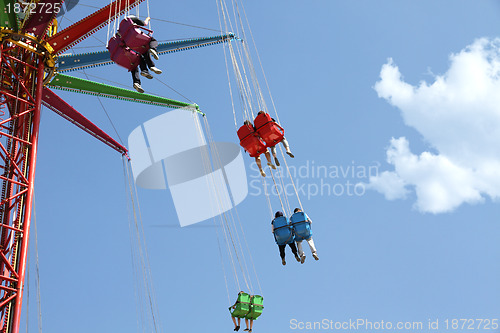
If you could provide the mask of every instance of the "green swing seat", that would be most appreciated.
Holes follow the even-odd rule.
[[[250,300],[251,305],[250,310],[246,316],[244,317],[247,319],[251,320],[255,320],[262,314],[263,308],[263,297],[259,295],[255,295],[251,297],[251,302]]]
[[[238,296],[237,302],[235,304],[233,310],[233,306],[229,307],[229,310],[232,316],[235,317],[240,318],[244,318],[249,314],[251,305],[250,300],[251,300],[250,296],[246,293],[240,293]]]

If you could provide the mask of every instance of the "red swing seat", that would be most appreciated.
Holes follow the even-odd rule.
[[[272,120],[271,116],[267,113],[258,114],[254,121],[255,127],[258,134],[266,143],[266,147],[273,147],[284,139],[284,130],[282,127]]]
[[[138,67],[140,62],[140,54],[128,48],[116,35],[109,40],[107,47],[109,51],[111,60],[117,64],[131,71]]]
[[[126,46],[135,51],[141,54],[145,54],[149,49],[153,31],[140,26],[134,23],[131,18],[127,18],[122,20],[119,26],[118,32]]]
[[[250,155],[250,157],[257,157],[266,151],[266,147],[265,143],[259,136],[255,131],[252,125],[245,124],[238,129],[237,134],[240,140],[240,144]]]

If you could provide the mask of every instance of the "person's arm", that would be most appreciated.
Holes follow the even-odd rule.
[[[144,21],[143,21],[136,16],[134,15],[129,15],[131,16],[126,17],[131,19],[133,23],[141,26],[144,26],[148,23]],[[148,21],[149,21],[149,17],[145,20]]]

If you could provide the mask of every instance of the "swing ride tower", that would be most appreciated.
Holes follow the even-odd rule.
[[[0,215],[0,306],[1,315],[0,332],[18,332],[19,326],[28,247],[37,150],[45,64],[50,61],[31,36],[20,34],[11,34],[9,38],[3,38],[0,47],[1,56],[0,61],[0,112],[2,116],[0,122],[0,178],[1,182]]]
[[[61,56],[62,53],[145,0],[115,1],[61,31],[56,33],[57,24],[55,18],[65,0],[52,0],[32,1],[0,0],[0,210],[0,333],[19,333],[30,230],[41,107],[44,105],[123,155],[127,156],[127,149],[113,139],[54,93],[51,88],[172,108],[189,107],[198,110],[197,105],[132,91],[65,75],[60,72],[111,64],[107,51],[80,55]],[[217,44],[233,38],[233,34],[205,38],[199,38],[160,44],[158,51],[162,54]]]

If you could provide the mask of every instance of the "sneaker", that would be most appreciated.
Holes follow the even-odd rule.
[[[286,263],[285,259],[282,259],[282,265],[286,265]]]
[[[264,171],[262,170],[261,169],[260,173],[262,177],[266,177],[266,175]]]
[[[267,162],[269,163],[267,165],[273,169],[275,170],[276,168],[276,166],[271,163]]]
[[[315,260],[319,260],[319,258],[316,252],[311,255],[313,256]]]
[[[235,331],[239,331],[240,327],[241,326],[236,326],[234,330]]]
[[[245,329],[243,330],[245,331],[249,331],[249,329],[247,328]]]
[[[279,161],[277,157],[274,157],[276,166],[280,166],[280,165]]]
[[[297,255],[299,254],[295,254],[295,258],[297,261],[298,262],[302,261],[301,260],[299,256]]]
[[[159,69],[155,67],[150,67],[151,70],[156,74],[162,74],[162,70]]]
[[[159,56],[156,50],[151,48],[150,47],[149,52],[153,57],[154,58],[157,60],[159,59]]]
[[[134,83],[133,86],[135,90],[136,88],[137,92],[142,93],[144,93],[144,90],[139,83]]]
[[[146,70],[142,70],[140,74],[145,77],[149,79],[153,79],[153,76],[149,73],[150,72]]]
[[[303,255],[302,256],[300,259],[301,264],[303,264],[305,261],[306,257],[307,256]]]
[[[285,152],[292,158],[294,158],[294,155],[289,151]]]

